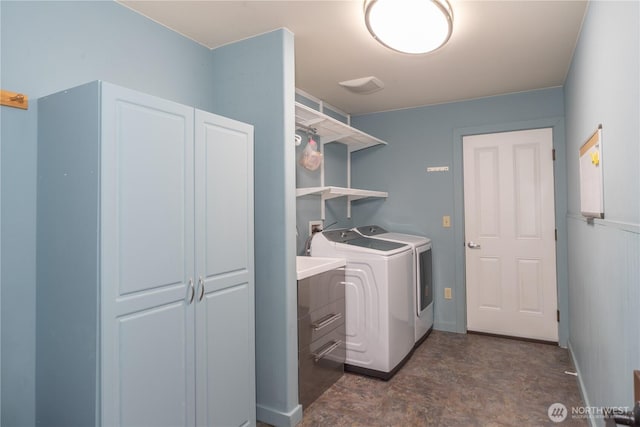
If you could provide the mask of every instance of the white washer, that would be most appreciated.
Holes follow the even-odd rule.
[[[413,292],[414,302],[413,314],[415,321],[415,343],[417,347],[426,337],[432,328],[434,323],[433,290],[432,263],[431,240],[425,237],[413,235],[389,232],[383,228],[376,225],[370,225],[354,228],[358,233],[364,236],[396,242],[408,244],[413,248],[414,254]]]
[[[343,229],[327,231],[315,234],[311,243],[311,256],[346,258],[345,274],[346,314],[345,324],[346,328],[346,370],[387,379],[391,378],[408,358],[414,346],[415,324],[412,317],[413,295],[412,287],[413,253],[411,246],[400,243],[364,237],[352,230]]]

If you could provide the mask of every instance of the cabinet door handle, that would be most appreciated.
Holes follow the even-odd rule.
[[[316,322],[311,324],[311,329],[312,327],[314,331],[317,331],[342,318],[342,314],[340,313],[336,313],[338,314],[330,314],[320,319]]]
[[[202,277],[200,277],[198,283],[199,281],[200,292],[199,299],[198,297],[198,302],[202,301],[205,292],[204,287],[204,281]]]
[[[193,285],[193,280],[194,279],[190,278],[188,283],[188,287],[187,292],[189,293],[190,290],[190,296],[188,299],[188,303],[186,304],[190,304],[193,302],[195,294],[195,289]]]
[[[323,347],[322,347],[318,353],[312,353],[313,358],[315,363],[319,362],[322,359],[341,345],[341,341],[337,340],[339,341],[332,341]]]

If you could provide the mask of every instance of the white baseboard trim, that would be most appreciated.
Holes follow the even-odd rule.
[[[291,412],[283,412],[258,404],[256,406],[256,416],[257,420],[277,427],[295,427],[302,419],[303,413],[301,405],[297,405]]]
[[[568,342],[568,348],[571,359],[574,366],[576,370],[580,393],[586,407],[591,407],[584,383],[580,368],[575,357],[573,349],[570,340]],[[599,427],[591,413],[588,419],[590,427]]]

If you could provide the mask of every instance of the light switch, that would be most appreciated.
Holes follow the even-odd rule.
[[[447,215],[442,217],[442,225],[444,228],[448,228],[451,227],[451,221],[450,216]]]
[[[452,299],[452,289],[450,288],[444,288],[444,298],[447,299]]]

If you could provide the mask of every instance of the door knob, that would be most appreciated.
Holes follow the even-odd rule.
[[[466,245],[471,249],[481,249],[481,245],[479,244],[477,244],[472,241],[471,241]]]

